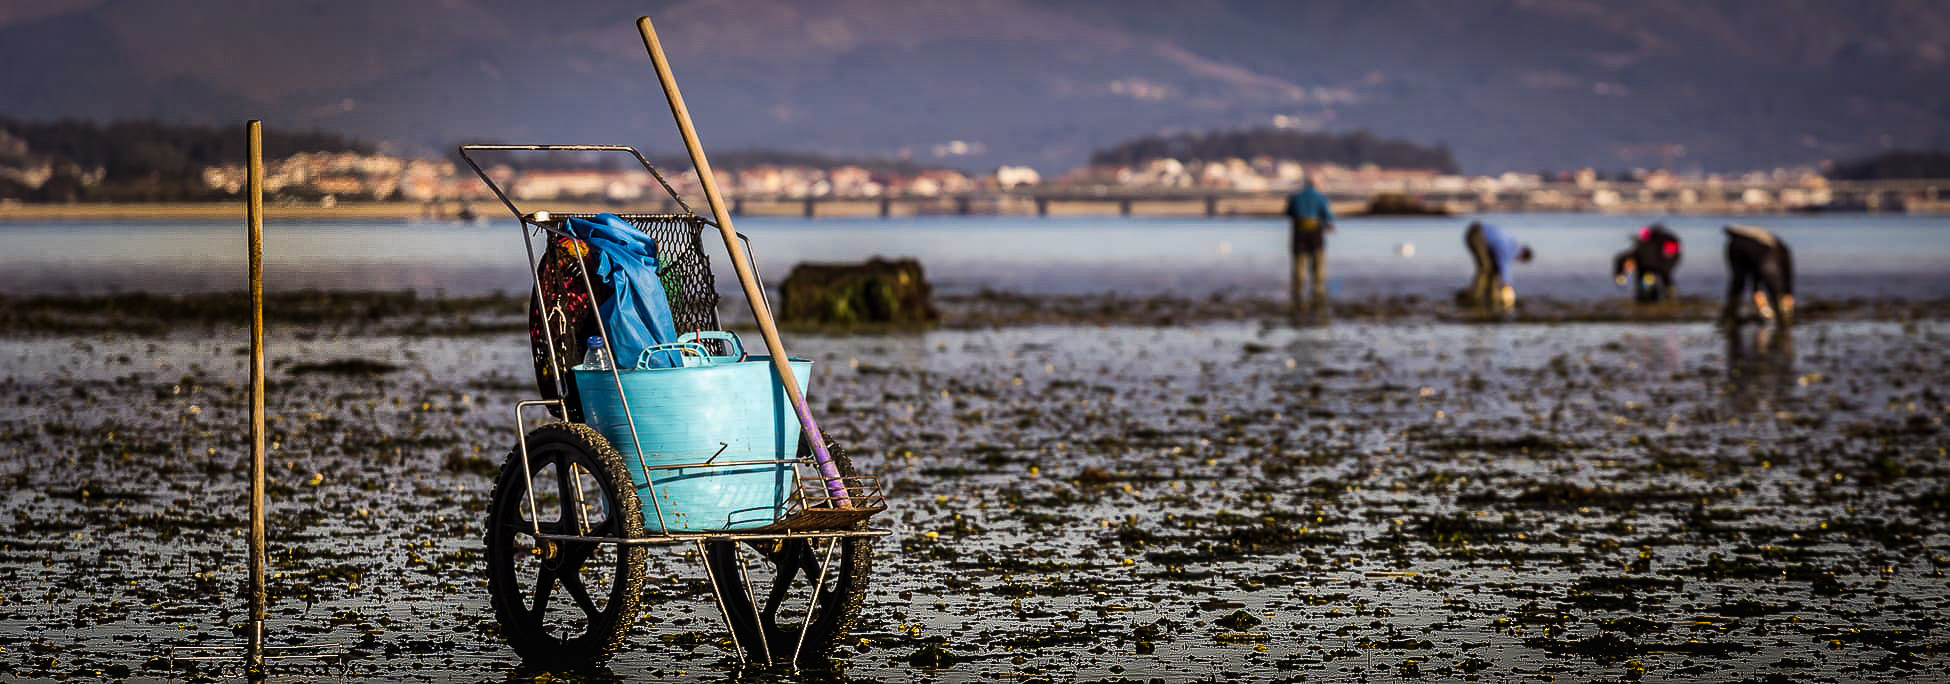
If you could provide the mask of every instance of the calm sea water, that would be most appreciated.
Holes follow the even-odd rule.
[[[951,293],[991,289],[1033,293],[1228,294],[1274,296],[1284,292],[1287,274],[1285,226],[1277,220],[975,217],[850,220],[742,219],[737,224],[751,239],[764,276],[775,285],[794,264],[805,261],[858,261],[874,255],[919,258],[938,290]],[[505,219],[474,224],[426,222],[312,222],[271,224],[266,231],[267,286],[273,289],[417,290],[424,293],[471,294],[526,290],[525,254],[514,222]],[[245,282],[244,230],[240,223],[75,223],[0,223],[0,294],[93,294],[130,291],[185,293],[243,289]],[[1774,230],[1794,248],[1802,296],[1950,297],[1950,217],[1823,215],[1738,218]],[[1515,271],[1519,292],[1573,298],[1616,296],[1609,274],[1611,258],[1642,225],[1661,219],[1682,237],[1686,251],[1676,279],[1682,292],[1717,294],[1725,284],[1720,217],[1681,217],[1521,214],[1482,217],[1509,229],[1534,247],[1538,260]],[[1412,294],[1443,296],[1466,283],[1472,267],[1460,237],[1468,218],[1346,220],[1328,242],[1330,286],[1341,295]]]

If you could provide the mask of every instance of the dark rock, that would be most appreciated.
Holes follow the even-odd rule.
[[[781,285],[780,321],[789,324],[825,326],[884,325],[923,325],[937,322],[940,317],[932,302],[931,291],[918,261],[913,259],[886,260],[877,257],[860,264],[826,264],[806,263],[796,266]]]
[[[957,657],[938,642],[931,642],[925,644],[915,652],[909,656],[908,663],[916,667],[931,669],[938,669],[952,667],[957,661]]]
[[[1398,193],[1379,193],[1371,199],[1366,211],[1366,215],[1448,216],[1450,212],[1439,206],[1430,206],[1413,197]]]
[[[1216,621],[1217,625],[1237,631],[1247,630],[1262,623],[1260,618],[1241,609]]]

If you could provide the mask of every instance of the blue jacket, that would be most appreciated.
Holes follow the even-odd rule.
[[[1497,274],[1506,285],[1514,286],[1510,267],[1522,247],[1519,241],[1498,227],[1488,224],[1482,224],[1482,234],[1497,270]]]
[[[1284,212],[1289,217],[1297,220],[1311,218],[1319,222],[1324,226],[1331,224],[1334,219],[1329,200],[1310,183],[1288,197]]]
[[[1331,228],[1334,218],[1328,198],[1309,182],[1301,189],[1288,197],[1284,212],[1292,221],[1292,247],[1295,252],[1319,249],[1324,242],[1324,232]]]
[[[609,339],[613,361],[619,369],[634,369],[644,349],[650,346],[677,342],[677,336],[667,296],[658,274],[655,240],[616,215],[604,213],[591,220],[571,217],[567,222],[568,230],[588,243],[599,257],[596,272],[590,275],[613,288],[612,296],[598,305]],[[682,367],[682,358],[677,352],[661,351],[650,355],[650,368]]]

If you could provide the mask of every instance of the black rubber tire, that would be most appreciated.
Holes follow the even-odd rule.
[[[503,636],[527,665],[553,671],[575,670],[600,665],[622,648],[639,608],[647,571],[645,546],[586,542],[560,542],[551,547],[533,538],[527,511],[528,478],[533,478],[537,493],[535,504],[543,533],[573,533],[582,515],[570,517],[570,478],[537,476],[547,471],[576,473],[575,481],[583,484],[584,514],[593,502],[600,516],[581,536],[632,537],[644,535],[640,503],[620,456],[598,432],[579,423],[550,423],[527,434],[529,477],[523,477],[520,452],[511,452],[496,481],[490,498],[485,541],[489,594]],[[549,602],[555,594],[567,594],[570,601]],[[546,490],[552,484],[557,489],[552,497]]]
[[[761,585],[749,596],[736,542],[717,542],[706,545],[706,560],[717,582],[718,595],[730,619],[738,644],[745,650],[748,661],[768,662],[765,648],[769,646],[771,664],[791,663],[802,623],[778,623],[781,608],[801,612],[820,571],[826,544],[794,539],[781,542],[764,541],[747,543],[755,561],[753,582]],[[843,642],[859,619],[871,576],[872,538],[840,539],[837,566],[829,569],[797,664],[818,666],[830,658],[833,648]],[[830,451],[842,476],[858,474],[845,451],[835,446]],[[782,568],[795,571],[784,574],[785,584],[778,582]],[[753,604],[752,594],[758,598],[761,605]],[[854,526],[864,529],[865,521]]]

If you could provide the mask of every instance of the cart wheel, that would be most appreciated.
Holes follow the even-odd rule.
[[[617,538],[643,536],[640,503],[619,455],[600,434],[583,424],[553,423],[535,429],[527,435],[528,471],[524,479],[519,451],[509,454],[491,496],[485,542],[490,596],[503,636],[527,664],[551,670],[570,670],[603,663],[621,647],[638,609],[646,573],[646,549],[640,545],[542,540],[533,535],[537,517],[541,533]]]
[[[799,664],[821,664],[852,629],[862,610],[870,576],[872,544],[869,538],[845,538],[834,540],[795,539],[746,543],[752,553],[742,553],[738,543],[722,542],[707,544],[707,561],[717,583],[718,595],[730,619],[737,640],[751,661],[777,663],[792,663],[796,649]],[[839,447],[830,450],[841,475],[857,474],[849,458]],[[825,580],[808,617],[808,603],[814,583],[819,582],[824,567]],[[798,640],[805,625],[803,646]],[[808,451],[802,442],[801,457]],[[864,520],[853,527],[864,528]]]

